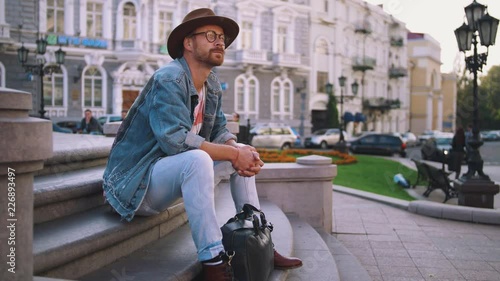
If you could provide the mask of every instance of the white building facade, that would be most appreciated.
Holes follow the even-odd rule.
[[[233,18],[240,26],[240,35],[227,50],[225,63],[216,69],[224,88],[224,108],[225,113],[238,112],[242,121],[252,125],[258,122],[284,122],[300,130],[301,134],[308,135],[311,131],[325,126],[327,97],[324,84],[333,83],[337,98],[341,93],[337,77],[347,77],[347,86],[342,90],[345,98],[343,108],[348,131],[372,130],[381,132],[404,131],[408,129],[408,116],[409,90],[407,72],[406,25],[384,12],[382,8],[357,0],[291,0],[287,1],[263,0],[242,1],[232,0],[193,1],[159,0],[36,0],[30,1],[0,0],[0,86],[27,91],[34,94],[32,115],[36,116],[40,105],[40,77],[26,72],[17,60],[17,49],[23,45],[30,50],[30,62],[54,63],[54,53],[61,47],[66,53],[66,61],[56,73],[44,76],[43,87],[46,115],[52,119],[81,118],[85,109],[90,108],[97,117],[104,114],[119,114],[122,109],[128,109],[154,71],[170,61],[166,48],[167,39],[170,32],[190,10],[202,7],[210,7],[218,14]],[[37,56],[33,54],[36,38],[46,38],[49,44],[47,53]],[[355,81],[360,85],[357,95],[353,96],[350,85]]]

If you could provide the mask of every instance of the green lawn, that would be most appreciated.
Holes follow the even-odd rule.
[[[398,162],[378,157],[362,155],[356,155],[358,163],[350,165],[337,165],[338,172],[333,182],[334,184],[374,193],[395,198],[411,201],[415,199],[407,194],[404,188],[393,182],[394,175],[400,173],[408,180],[412,183],[417,179],[417,172],[403,165]]]

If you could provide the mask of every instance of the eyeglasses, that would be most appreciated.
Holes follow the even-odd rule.
[[[210,30],[208,31],[191,34],[191,37],[195,37],[193,36],[204,34],[208,42],[212,43],[216,41],[217,38],[223,41],[226,46],[228,44],[226,43],[229,39],[224,35],[226,34],[218,34],[214,31]]]

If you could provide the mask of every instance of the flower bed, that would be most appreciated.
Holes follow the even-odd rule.
[[[274,163],[285,163],[296,162],[296,158],[298,157],[310,155],[318,155],[332,158],[332,163],[337,165],[352,164],[357,162],[356,157],[346,153],[342,153],[338,151],[333,150],[327,151],[307,150],[303,149],[299,149],[281,150],[283,151],[276,150],[272,150],[258,149],[259,154],[261,159],[265,162]]]

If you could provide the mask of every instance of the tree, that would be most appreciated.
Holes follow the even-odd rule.
[[[479,94],[480,117],[481,123],[481,129],[500,129],[500,65],[496,65],[491,67],[486,76],[481,77],[480,81]]]
[[[332,93],[328,95],[327,114],[327,121],[326,123],[329,128],[339,128],[340,125],[339,120],[339,115],[337,107],[337,102],[333,92]]]
[[[490,129],[500,129],[500,65],[491,67],[486,76],[480,77],[478,84],[478,99],[479,121],[479,127],[481,130]],[[473,123],[473,81],[470,75],[468,77],[464,68],[462,72],[458,77],[457,84],[457,126],[468,127],[466,126]]]

